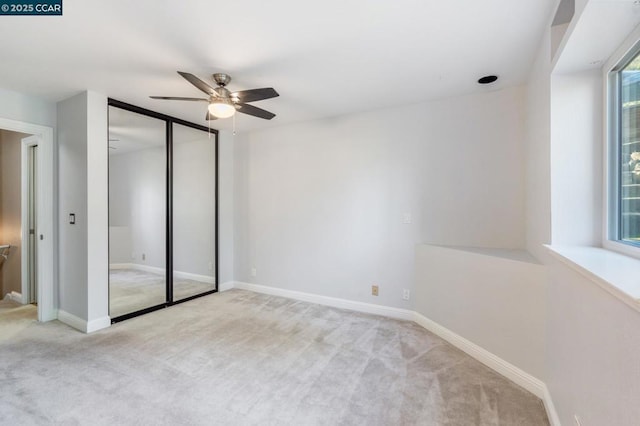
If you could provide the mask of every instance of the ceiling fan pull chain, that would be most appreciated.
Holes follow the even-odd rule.
[[[232,118],[233,132],[233,136],[237,135],[236,134],[235,121],[235,113]]]

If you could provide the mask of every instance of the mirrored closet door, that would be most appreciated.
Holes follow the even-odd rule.
[[[161,120],[126,110],[109,106],[109,248],[110,262],[109,287],[110,316],[113,318],[162,304],[166,302],[166,190],[167,162],[166,123]]]
[[[177,301],[208,291],[214,290],[217,265],[216,254],[215,190],[216,186],[215,147],[208,132],[174,123],[173,131],[173,298]]]
[[[113,322],[129,318],[216,291],[217,263],[217,133],[197,125],[109,99],[109,312]]]

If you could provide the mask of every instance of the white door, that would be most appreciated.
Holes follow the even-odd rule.
[[[28,275],[29,287],[27,303],[37,303],[37,291],[38,287],[37,282],[37,233],[37,206],[38,182],[37,155],[38,145],[30,145],[28,151],[27,191],[28,203],[28,213],[27,211],[28,221],[27,225],[29,233],[28,241],[22,243],[27,244],[28,258],[22,261],[27,261],[28,265]]]
[[[48,158],[52,153],[48,144],[44,144],[40,135],[35,135],[22,139],[22,283],[23,303],[38,303],[38,318],[41,322],[55,318],[55,314],[53,302],[53,277],[51,273],[46,273],[50,268],[42,268],[41,265],[53,265],[53,247],[50,243],[53,237],[49,231],[52,213],[51,204],[52,195],[41,189],[51,187],[51,182],[46,178],[52,174],[47,172],[50,168]],[[43,146],[48,155],[41,156]]]

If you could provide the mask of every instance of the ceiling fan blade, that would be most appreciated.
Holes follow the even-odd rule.
[[[166,100],[170,100],[191,101],[203,101],[208,102],[208,99],[202,98],[179,97],[156,96],[150,96],[150,98],[155,99]]]
[[[207,112],[205,120],[208,121],[216,120],[219,118],[213,115],[208,111]]]
[[[243,103],[235,103],[238,112],[269,120],[270,120],[277,115],[270,112],[252,105]]]
[[[215,89],[205,82],[200,79],[194,75],[189,73],[178,71],[178,75],[179,74],[197,88],[207,94],[211,96],[219,96]]]
[[[272,98],[280,96],[273,88],[260,88],[258,89],[254,89],[234,92],[230,94],[232,98],[237,98],[241,102],[252,102]]]

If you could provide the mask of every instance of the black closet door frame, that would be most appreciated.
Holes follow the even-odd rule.
[[[166,299],[164,303],[153,306],[119,316],[111,319],[112,324],[118,322],[181,303],[218,292],[219,280],[219,226],[218,222],[219,218],[219,145],[218,130],[209,128],[177,118],[123,102],[112,98],[108,98],[108,106],[114,107],[165,121],[166,153],[166,261]],[[206,132],[213,136],[215,159],[215,187],[214,191],[215,203],[214,225],[215,235],[214,247],[215,251],[215,264],[214,271],[215,289],[211,290],[176,301],[173,300],[173,127],[174,123]],[[108,143],[106,149],[108,150]]]

